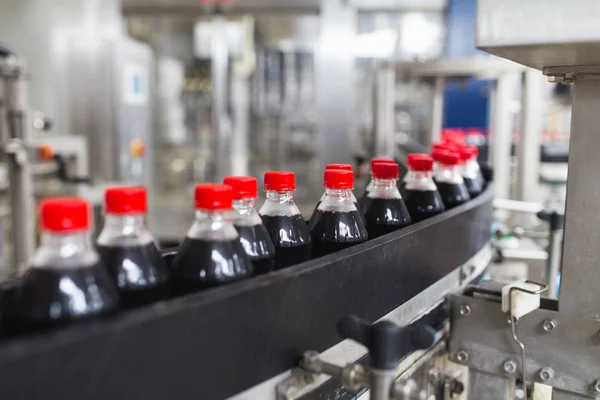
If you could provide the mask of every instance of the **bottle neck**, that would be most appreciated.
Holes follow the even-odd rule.
[[[351,189],[339,189],[325,188],[325,196],[322,202],[319,204],[318,209],[322,211],[343,212],[349,212],[357,210],[355,205],[352,199],[352,193]]]
[[[449,165],[440,163],[438,169],[435,174],[435,180],[438,182],[442,182],[454,184],[459,184],[464,183],[464,181],[457,165]]]
[[[122,247],[148,244],[154,242],[153,238],[147,229],[145,223],[145,215],[141,213],[139,214],[129,214],[125,215],[108,213],[105,216],[104,226],[97,240],[97,244],[103,246],[115,246]]]
[[[412,170],[409,178],[406,183],[406,190],[432,191],[438,190],[432,178],[432,171],[416,171]]]
[[[397,198],[399,199],[402,198],[396,184],[396,179],[382,179],[376,178],[374,181],[374,185],[373,189],[369,192],[368,197],[371,198],[386,198],[390,199]]]
[[[460,169],[460,172],[464,178],[475,179],[477,178],[478,172],[480,169],[479,165],[475,158],[471,158],[473,159],[466,160],[462,165]]]
[[[68,233],[60,233],[48,231],[43,231],[41,236],[40,245],[34,255],[32,262],[32,267],[41,268],[71,268],[88,267],[94,265],[99,262],[99,257],[91,244],[88,231],[84,231]]]
[[[197,209],[194,222],[187,233],[187,238],[206,240],[212,241],[217,240],[233,240],[238,238],[237,232],[231,221],[230,215],[232,210],[215,210]]]
[[[259,215],[274,216],[288,216],[299,215],[300,212],[294,201],[292,191],[266,191],[266,198],[265,202],[259,211]]]
[[[262,221],[255,208],[255,198],[245,198],[243,199],[234,200],[233,205],[233,209],[231,213],[232,222],[237,226],[251,226],[258,225],[262,223]]]

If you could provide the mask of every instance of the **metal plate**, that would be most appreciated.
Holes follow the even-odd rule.
[[[595,380],[600,378],[600,321],[585,319],[550,310],[539,309],[520,319],[516,328],[517,336],[526,345],[527,369],[528,380],[548,384],[558,389],[576,393],[592,393],[592,385]],[[515,373],[516,378],[521,375],[520,349],[512,337],[506,314],[502,312],[500,303],[494,300],[457,295],[452,295],[450,299],[451,305],[451,333],[449,349],[452,358],[456,361],[456,353],[461,350],[467,352],[468,358],[464,363],[473,369],[500,376],[504,375],[503,364],[509,360],[514,360],[517,366]],[[554,377],[548,381],[541,380],[539,376],[540,370],[545,367],[554,369]],[[543,328],[543,322],[554,320],[556,325],[553,331],[549,332]],[[462,316],[459,309],[467,304],[470,308],[469,316]]]
[[[523,0],[479,0],[477,10],[477,46],[490,53],[538,69],[549,66],[600,65],[600,26],[597,22],[597,17],[600,13],[600,2],[593,0]]]

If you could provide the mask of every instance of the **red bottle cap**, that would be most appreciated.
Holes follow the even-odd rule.
[[[147,193],[145,187],[113,187],[107,189],[105,192],[105,212],[111,214],[135,214],[146,213],[147,209]]]
[[[295,176],[293,172],[285,171],[269,171],[264,174],[264,189],[268,191],[291,191],[295,190]]]
[[[451,150],[458,151],[459,147],[460,147],[458,144],[450,142],[434,142],[432,145],[432,150],[440,149],[443,150]]]
[[[352,171],[343,170],[335,169],[329,169],[325,170],[324,177],[324,184],[325,188],[332,189],[352,189],[354,182],[354,175]]]
[[[254,199],[258,197],[258,183],[256,177],[246,176],[229,176],[224,178],[223,183],[232,187],[233,193],[233,198],[237,200],[247,198],[252,198]]]
[[[442,164],[447,165],[457,165],[460,163],[461,159],[460,155],[456,152],[447,150],[441,150],[437,149],[432,152],[432,156],[433,160]]]
[[[381,179],[398,179],[399,169],[398,164],[394,163],[378,163],[373,166],[372,174],[374,178]]]
[[[478,148],[475,146],[464,146],[459,149],[459,153],[463,161],[467,161],[477,157],[478,155]]]
[[[429,156],[425,154],[418,154],[414,153],[408,155],[407,163],[410,168],[415,171],[431,171],[433,167],[433,159]]]
[[[352,165],[348,164],[327,164],[325,168],[326,170],[331,169],[335,169],[352,171],[353,170]]]
[[[216,210],[226,210],[232,208],[233,198],[233,191],[230,185],[216,184],[206,183],[208,184],[200,184],[195,187],[195,209]]]
[[[395,161],[391,158],[372,158],[370,164],[372,169],[375,164],[380,163],[392,163]]]
[[[43,230],[62,233],[84,231],[90,228],[90,205],[86,200],[70,197],[64,197],[60,198],[51,198],[42,200],[39,206],[39,210],[41,222],[41,226]]]

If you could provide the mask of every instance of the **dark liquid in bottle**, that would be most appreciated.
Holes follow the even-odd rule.
[[[449,210],[470,200],[470,196],[466,186],[464,183],[460,183],[438,182],[436,180],[436,185],[441,196],[446,210]]]
[[[50,328],[69,323],[87,320],[93,317],[109,313],[117,309],[119,305],[119,296],[116,286],[102,263],[99,262],[93,265],[81,267],[60,267],[48,266],[30,268],[22,278],[21,286],[16,295],[15,312],[25,330],[41,328]]]
[[[212,241],[201,239],[194,239],[186,237],[181,245],[177,254],[172,262],[171,273],[173,289],[176,294],[184,294],[221,285],[251,277],[253,273],[252,263],[247,256],[243,247],[238,238],[231,240],[216,240]]]
[[[236,226],[242,244],[253,265],[255,275],[267,273],[274,269],[275,257],[275,248],[269,235],[264,225],[260,224],[252,226]]]
[[[483,188],[483,187],[480,180],[476,178],[469,178],[463,177],[465,185],[468,191],[471,198],[473,198],[477,196],[482,192]]]
[[[97,245],[96,247],[104,264],[113,277],[120,291],[122,306],[126,308],[134,307],[167,298],[169,294],[169,285],[168,268],[154,242],[142,245],[122,246],[107,246]]]
[[[410,215],[402,199],[375,198],[367,197],[365,204],[365,210],[364,217],[369,239],[373,239],[402,228],[409,225],[411,221]]]
[[[357,210],[349,212],[337,212],[317,210],[316,215],[309,225],[313,243],[312,250],[312,257],[314,258],[323,256],[355,245],[364,242],[369,238],[362,218],[360,214]]]
[[[275,246],[275,269],[279,269],[306,261],[310,259],[311,247],[311,240],[307,225],[304,219],[301,215],[287,216],[273,216],[261,215],[264,224]]]
[[[416,223],[441,213],[445,210],[442,199],[437,190],[415,190],[407,189],[406,192],[405,203],[411,217],[412,222]]]

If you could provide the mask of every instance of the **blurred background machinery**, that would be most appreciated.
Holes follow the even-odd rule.
[[[410,151],[425,151],[443,128],[468,128],[467,140],[480,146],[480,162],[488,160],[495,170],[496,192],[499,198],[526,201],[548,210],[564,209],[571,94],[569,86],[547,82],[537,72],[475,50],[475,1],[441,0],[364,1],[322,0],[161,1],[157,0],[63,0],[57,3],[38,0],[6,0],[0,7],[0,41],[12,52],[24,71],[22,83],[29,102],[19,104],[24,116],[22,145],[31,155],[19,179],[11,165],[10,146],[14,135],[3,136],[4,152],[0,175],[1,189],[11,180],[30,181],[19,198],[14,192],[2,199],[1,232],[26,231],[3,239],[2,270],[15,274],[33,248],[33,196],[28,203],[18,200],[31,192],[38,198],[57,193],[76,193],[94,201],[100,219],[100,196],[106,184],[137,183],[150,187],[150,227],[165,246],[181,239],[192,213],[190,202],[192,187],[198,182],[219,180],[230,174],[262,175],[267,169],[295,170],[298,183],[296,198],[302,211],[309,213],[321,191],[321,171],[326,162],[352,162],[358,168],[357,189],[360,193],[368,178],[365,161],[374,156],[403,158]],[[511,233],[513,229],[546,230],[545,221],[499,210],[497,223],[503,227],[499,246],[544,251],[545,243],[532,243]],[[0,121],[10,121],[10,78],[6,78],[0,98],[4,99]],[[48,158],[39,157],[39,149],[52,148]],[[538,259],[526,262],[535,268]],[[18,210],[25,203],[28,211]]]

